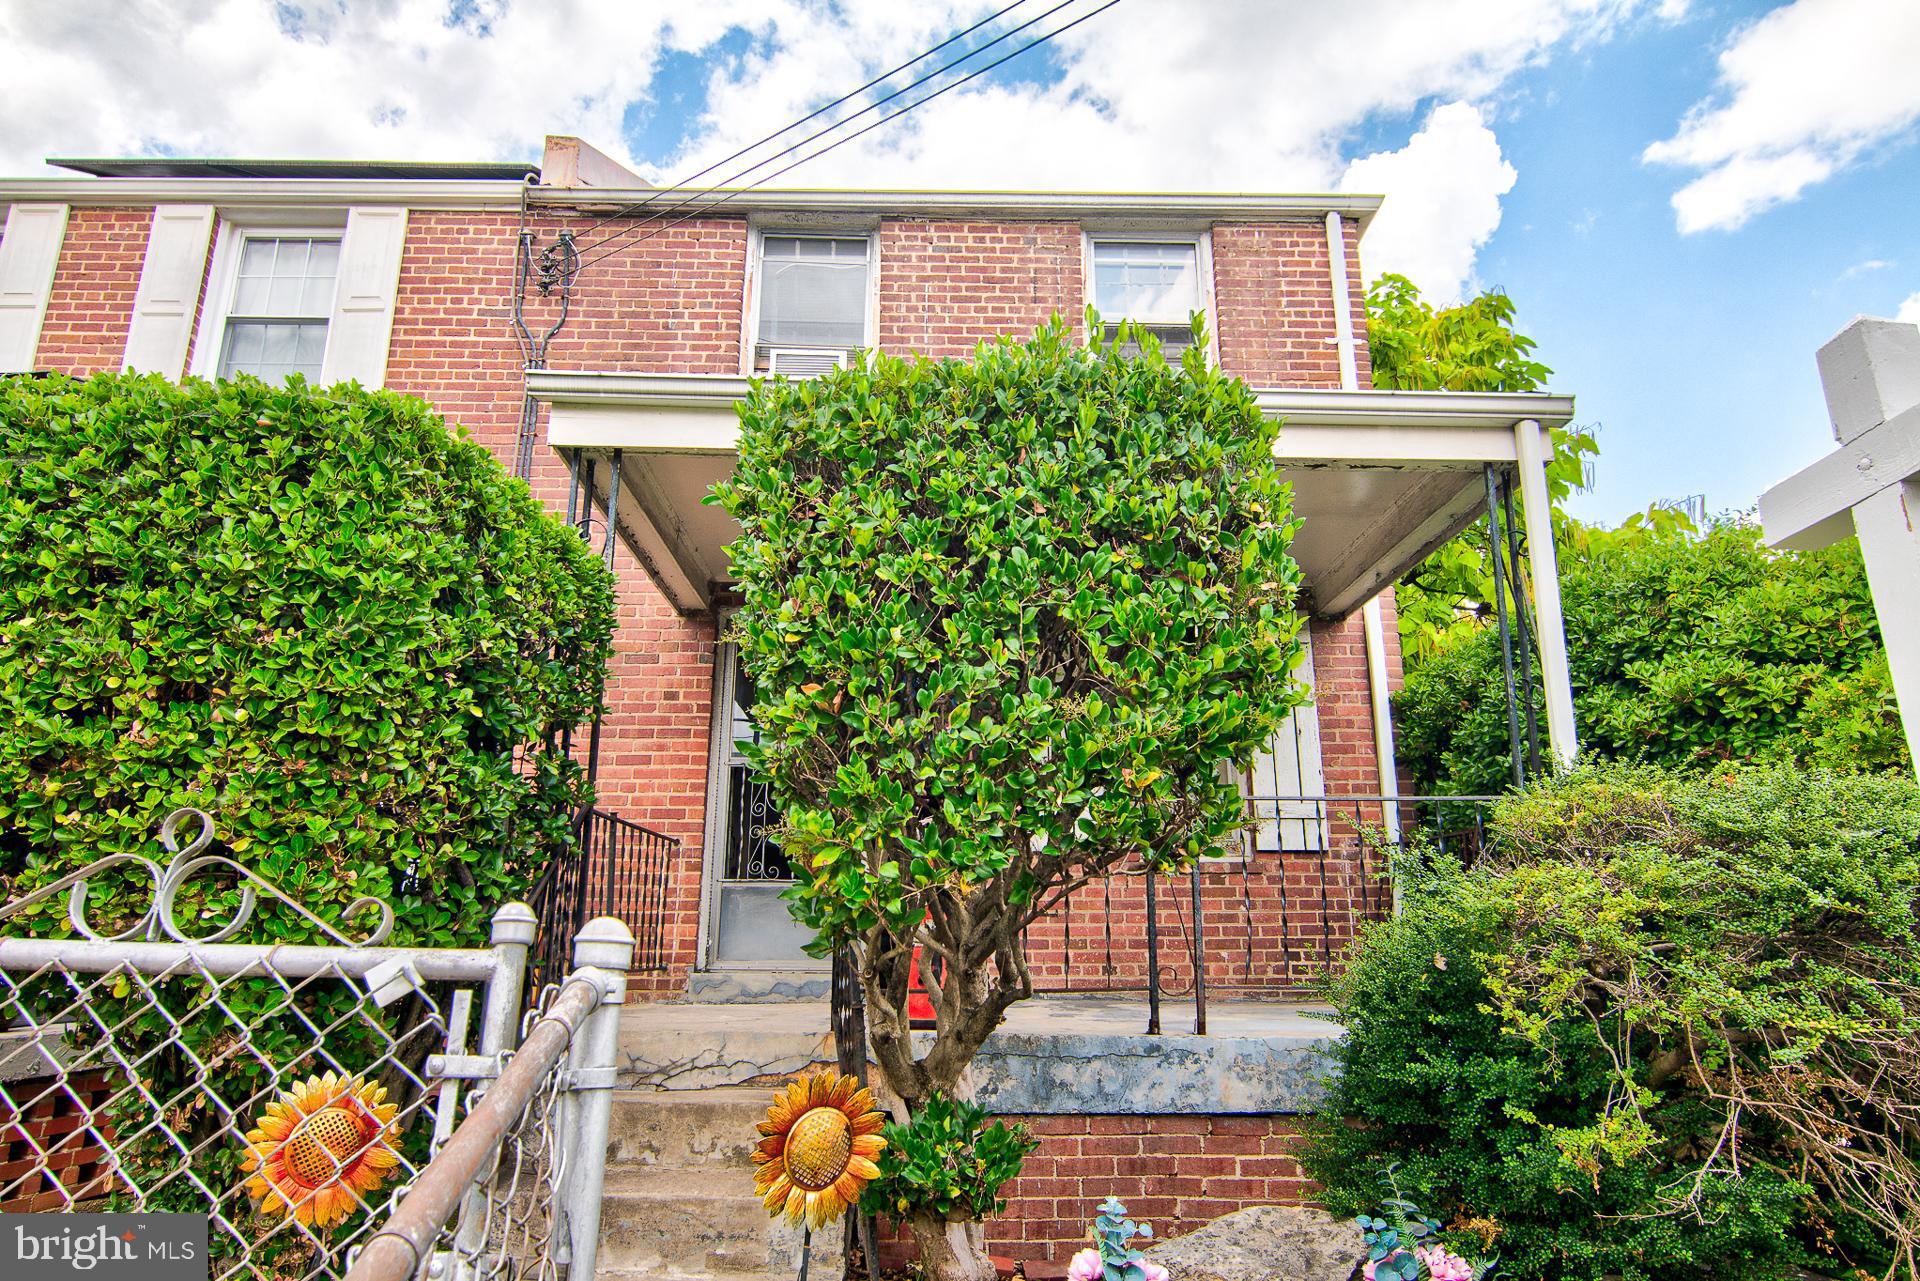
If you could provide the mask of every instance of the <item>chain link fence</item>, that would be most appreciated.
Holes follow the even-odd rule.
[[[574,975],[524,1001],[523,983],[537,921],[523,903],[496,912],[487,949],[388,947],[395,916],[384,902],[357,900],[331,925],[240,863],[211,852],[212,821],[197,811],[179,811],[160,830],[167,864],[128,853],[100,860],[0,908],[0,934],[32,921],[45,937],[0,937],[0,1210],[205,1213],[212,1281],[373,1281],[591,1277],[619,1013],[633,941],[625,926],[609,917],[589,922],[577,937]],[[264,901],[278,916],[271,934],[319,942],[241,943]],[[67,895],[66,929],[48,930],[49,902]],[[372,924],[362,939],[342,931],[355,917]]]

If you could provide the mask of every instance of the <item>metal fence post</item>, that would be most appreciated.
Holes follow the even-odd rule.
[[[490,941],[498,958],[496,974],[487,986],[478,1049],[481,1055],[492,1056],[513,1049],[517,1035],[529,950],[535,939],[538,921],[529,905],[518,900],[501,905],[492,918]]]
[[[627,978],[634,951],[634,936],[623,920],[602,916],[588,922],[576,936],[574,955],[576,977],[588,977],[601,988],[601,1000],[570,1047],[567,1084],[556,1142],[560,1144],[565,1163],[559,1202],[566,1214],[569,1276],[590,1279],[594,1276],[613,1090],[615,1086],[621,1009],[626,997]]]

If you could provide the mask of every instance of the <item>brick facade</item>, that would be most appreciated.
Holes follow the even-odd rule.
[[[635,981],[645,994],[676,994],[697,962],[716,623],[678,614],[621,548],[618,624],[601,744],[601,806],[681,841],[665,904],[669,971]],[[744,216],[595,222],[595,218],[542,212],[526,224],[541,245],[562,228],[577,228],[589,262],[546,360],[550,367],[634,372],[732,374],[742,369],[750,231]],[[414,210],[409,217],[386,369],[388,387],[424,398],[510,466],[522,409],[521,357],[511,329],[515,250],[523,219],[512,211]],[[1080,330],[1086,297],[1082,228],[1076,221],[884,218],[876,228],[879,346],[955,358],[996,334],[1024,334],[1058,313]],[[1364,917],[1382,909],[1384,893],[1351,814],[1334,815],[1324,855],[1258,855],[1201,874],[1209,986],[1300,987]],[[1224,368],[1262,386],[1339,386],[1324,224],[1304,221],[1216,225],[1211,233],[1217,352]],[[152,212],[148,209],[74,209],[39,345],[40,364],[77,373],[119,367]],[[1048,988],[1142,984],[1145,903],[1138,876],[1089,887],[1030,937],[1036,980]],[[1378,792],[1363,634],[1358,615],[1313,629],[1324,778],[1329,791]],[[1159,903],[1171,954],[1160,958],[1171,990],[1191,983],[1191,962],[1180,954],[1189,927],[1189,889],[1183,881]],[[564,508],[569,478],[557,454],[537,446],[532,487],[556,511]],[[1364,335],[1356,223],[1345,223],[1355,333]],[[529,294],[526,322],[538,332],[557,320],[557,300]]]
[[[77,1073],[63,1083],[53,1078],[7,1081],[7,1095],[25,1103],[24,1116],[0,1100],[0,1212],[17,1213],[64,1210],[79,1202],[97,1199],[113,1189],[110,1158],[91,1127],[105,1124],[100,1115],[117,1089],[115,1077],[102,1070]]]
[[[120,369],[152,219],[152,210],[139,208],[76,209],[71,211],[40,336],[37,359],[39,366],[81,375]]]

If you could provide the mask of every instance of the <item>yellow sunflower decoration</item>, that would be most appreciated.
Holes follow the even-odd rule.
[[[384,1101],[387,1091],[357,1076],[343,1077],[331,1071],[293,1086],[278,1099],[267,1103],[246,1135],[249,1150],[241,1165],[251,1175],[245,1186],[263,1214],[290,1214],[300,1223],[324,1227],[341,1221],[360,1205],[363,1196],[378,1188],[401,1158],[388,1144],[397,1106]]]
[[[770,1213],[816,1228],[845,1213],[879,1172],[874,1160],[885,1147],[883,1115],[875,1109],[874,1097],[852,1077],[826,1070],[795,1081],[777,1093],[758,1129],[763,1136],[754,1153],[756,1190]]]

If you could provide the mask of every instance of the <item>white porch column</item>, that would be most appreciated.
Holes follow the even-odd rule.
[[[1563,767],[1572,765],[1579,752],[1571,690],[1556,553],[1553,538],[1550,497],[1545,470],[1549,448],[1548,439],[1537,421],[1529,419],[1515,423],[1516,456],[1535,599],[1535,632],[1544,689],[1549,746],[1555,760]]]
[[[1818,360],[1834,436],[1841,448],[1768,489],[1759,500],[1765,535],[1770,545],[1799,549],[1821,548],[1857,532],[1911,756],[1920,771],[1920,540],[1914,525],[1920,514],[1920,328],[1887,320],[1861,316],[1819,350]]]

